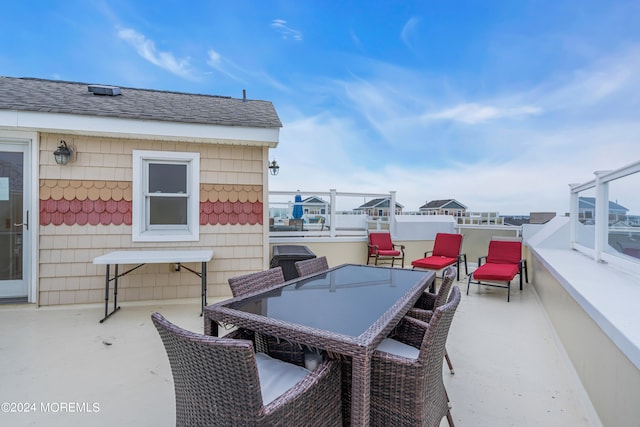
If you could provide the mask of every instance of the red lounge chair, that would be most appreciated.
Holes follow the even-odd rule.
[[[508,289],[508,303],[510,300],[510,284],[514,277],[518,274],[520,275],[520,290],[522,290],[523,283],[522,278],[523,271],[528,284],[527,266],[526,259],[522,259],[522,243],[519,241],[513,241],[491,240],[489,244],[488,255],[479,258],[478,263],[478,267],[469,277],[467,291],[467,296],[471,282],[481,285],[499,287],[503,287]],[[485,283],[482,281],[497,282],[499,283]],[[482,264],[482,259],[486,259],[485,264]],[[500,283],[506,281],[506,286]]]
[[[405,246],[393,244],[390,233],[388,232],[369,232],[368,252],[367,265],[373,257],[374,261],[374,265],[378,265],[378,259],[391,259],[391,266],[393,267],[396,259],[400,259],[401,261],[402,268],[404,268],[404,252]]]
[[[468,275],[468,271],[466,254],[461,254],[461,249],[463,236],[461,234],[441,233],[436,233],[433,250],[425,252],[424,258],[419,259],[412,261],[413,268],[419,268],[439,271],[451,265],[456,264],[457,272],[457,280],[460,281],[460,263],[462,259],[464,262],[466,275]]]

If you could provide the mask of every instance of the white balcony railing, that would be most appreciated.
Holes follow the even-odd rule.
[[[393,234],[394,219],[397,212],[393,209],[389,210],[383,206],[379,207],[372,207],[366,211],[357,212],[355,208],[362,206],[374,199],[390,199],[389,206],[395,206],[396,200],[395,190],[388,193],[354,193],[340,192],[332,188],[329,192],[281,191],[269,191],[269,202],[270,238],[293,237],[366,237],[368,229],[382,228],[390,229]],[[294,214],[294,207],[299,204],[303,211],[298,219]],[[298,195],[302,198],[302,203],[297,203],[294,198]]]
[[[637,193],[640,186],[640,160],[619,169],[611,171],[596,171],[594,179],[585,183],[570,185],[570,215],[571,219],[570,238],[570,247],[587,254],[599,262],[606,262],[636,271],[640,271],[640,198]]]

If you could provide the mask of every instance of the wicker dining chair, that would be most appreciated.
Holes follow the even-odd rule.
[[[299,261],[295,262],[295,267],[297,271],[299,277],[313,274],[328,270],[329,268],[326,256],[320,256],[322,257],[313,258]]]
[[[171,323],[158,313],[153,313],[151,317],[165,346],[173,375],[176,406],[176,425],[181,426],[289,426],[294,425],[317,426],[342,426],[341,407],[341,385],[340,362],[333,359],[325,359],[312,371],[271,358],[263,353],[255,353],[252,342],[244,339],[212,337],[185,330]],[[242,330],[230,333],[240,335]]]
[[[283,271],[282,267],[278,266],[266,270],[235,277],[229,278],[228,282],[234,297],[241,296],[251,293],[262,291],[274,286],[285,282]],[[305,353],[302,346],[275,337],[259,334],[255,338],[256,345],[259,351],[263,351],[273,357],[302,366],[304,366],[305,360]]]
[[[442,366],[446,340],[455,311],[460,301],[460,291],[458,287],[453,286],[447,303],[435,309],[429,324],[405,315],[390,338],[384,339],[374,352],[372,358],[371,378],[370,417],[372,426],[440,426],[442,418],[446,416],[450,426],[454,425],[449,406],[449,400],[443,383]]]
[[[261,291],[278,284],[284,283],[285,281],[282,267],[279,266],[266,270],[234,277],[228,279],[228,283],[231,289],[232,295],[235,297],[245,295],[249,293]]]
[[[448,266],[443,272],[443,279],[441,285],[436,294],[428,292],[424,292],[420,297],[412,309],[410,309],[407,315],[418,319],[428,323],[433,315],[433,311],[445,303],[448,297],[456,275],[456,271],[452,266]],[[445,361],[446,361],[451,374],[455,373],[453,366],[447,351],[445,350]]]

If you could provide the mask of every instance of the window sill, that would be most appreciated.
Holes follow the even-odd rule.
[[[190,233],[179,232],[173,233],[164,232],[147,232],[133,236],[132,237],[132,242],[140,243],[149,242],[193,242],[199,240],[199,235],[195,235]]]

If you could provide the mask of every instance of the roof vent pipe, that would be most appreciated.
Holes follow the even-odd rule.
[[[243,101],[244,103],[247,99],[246,94],[246,89],[243,89],[242,94],[243,92]]]

